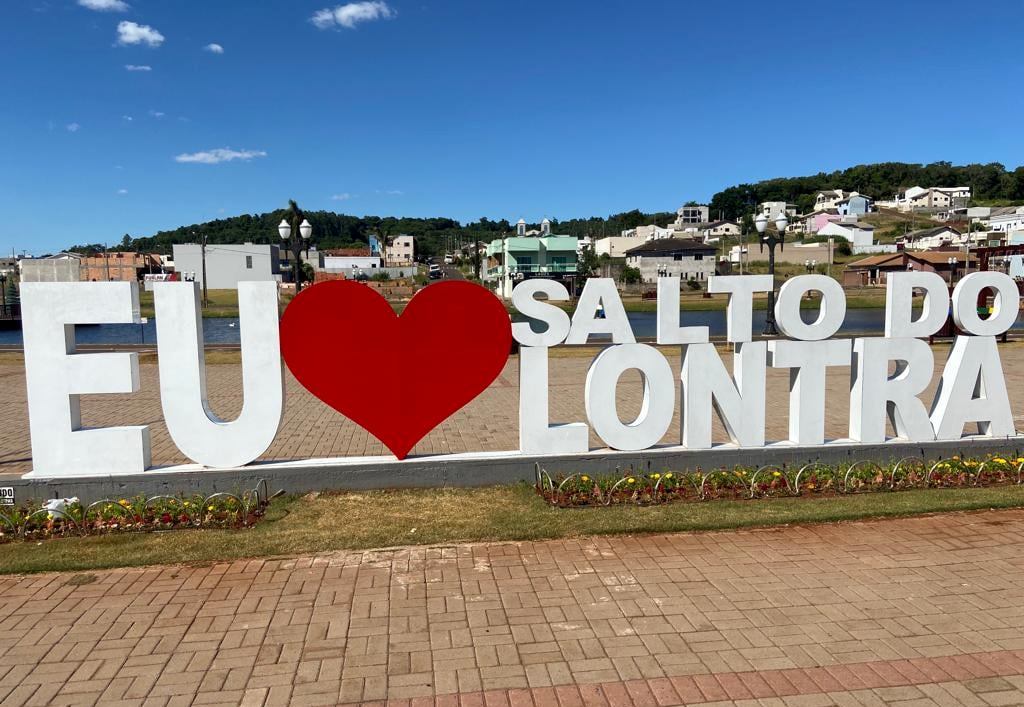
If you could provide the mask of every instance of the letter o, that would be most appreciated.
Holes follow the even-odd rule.
[[[808,341],[826,340],[837,332],[844,321],[846,309],[845,295],[842,288],[836,280],[828,276],[815,274],[794,277],[783,284],[779,291],[776,302],[775,313],[777,325],[784,335],[791,338]],[[819,316],[816,321],[810,324],[803,321],[800,311],[801,301],[805,292],[816,291],[822,294]]]
[[[600,438],[612,449],[636,451],[649,448],[661,440],[670,426],[674,412],[676,395],[675,380],[670,364],[658,350],[646,344],[620,344],[605,349],[592,362],[587,375],[585,391],[585,409],[591,425]],[[631,369],[638,369],[644,378],[644,395],[640,413],[632,423],[623,423],[618,416],[616,400],[617,384],[623,373]]]
[[[954,321],[961,330],[977,336],[997,336],[1008,330],[1017,319],[1020,299],[1018,288],[1013,279],[1004,273],[989,271],[970,273],[956,285],[952,297],[952,312]],[[995,290],[993,313],[988,319],[982,319],[977,312],[977,303],[979,295],[986,287]]]

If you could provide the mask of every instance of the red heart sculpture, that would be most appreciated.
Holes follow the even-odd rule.
[[[499,375],[511,351],[511,328],[509,316],[500,301],[484,287],[465,281],[450,281],[430,285],[415,295],[399,317],[382,296],[365,284],[346,280],[318,283],[302,291],[290,302],[281,320],[281,349],[287,365],[298,381],[316,397],[378,437],[400,460],[432,429],[476,397]]]

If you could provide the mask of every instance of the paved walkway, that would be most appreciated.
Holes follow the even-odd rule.
[[[285,416],[280,432],[263,460],[281,460],[344,456],[380,455],[389,453],[377,439],[308,393],[287,373]],[[415,455],[476,451],[501,451],[518,449],[518,357],[513,356],[495,382],[476,399],[439,426],[411,451]],[[153,464],[158,465],[189,463],[171,441],[162,420],[157,365],[142,364],[140,393],[129,395],[95,395],[82,397],[83,422],[87,426],[101,426],[147,424],[151,427]],[[23,365],[0,362],[0,476],[24,474],[32,468]],[[584,381],[595,350],[556,355],[551,361],[551,422],[584,421]],[[226,419],[235,419],[242,405],[240,364],[209,365],[208,388],[212,409]],[[832,367],[827,376],[826,435],[832,439],[848,436],[849,368]],[[788,370],[768,370],[767,397],[770,413],[767,422],[768,440],[782,440],[788,436]],[[1018,429],[1024,428],[1024,376],[1024,344],[1013,343],[999,347]],[[619,387],[619,412],[625,420],[638,414],[643,394],[639,374],[628,371]],[[945,344],[934,347],[936,366],[932,385],[922,399],[931,399],[949,347]],[[679,442],[679,410],[663,442]],[[716,417],[713,436],[718,443],[729,440]],[[667,347],[663,349],[678,369],[678,350]],[[600,448],[605,445],[592,433],[591,448]],[[372,378],[363,383],[372,394]]]
[[[657,705],[714,703],[745,705],[1024,705],[1024,511],[1000,511],[898,520],[736,532],[417,548],[187,567],[108,571],[87,575],[0,576],[0,705],[296,705],[370,702],[403,705]]]

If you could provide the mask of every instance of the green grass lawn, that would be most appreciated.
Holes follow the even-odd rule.
[[[284,498],[275,500],[263,522],[249,530],[190,530],[51,540],[38,543],[16,542],[0,545],[0,573],[83,570],[157,564],[200,563],[256,557],[289,556],[339,550],[356,550],[394,546],[483,541],[522,541],[597,535],[701,531],[902,516],[938,512],[1024,507],[1024,486],[1007,486],[984,488],[918,490],[826,497],[680,503],[646,507],[627,506],[581,509],[555,509],[548,506],[526,485],[471,489],[400,490]]]

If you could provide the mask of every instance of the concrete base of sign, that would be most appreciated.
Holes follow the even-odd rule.
[[[468,487],[534,481],[537,463],[553,477],[580,472],[597,475],[631,467],[639,473],[672,470],[712,469],[737,465],[754,466],[769,464],[803,465],[814,461],[831,464],[867,460],[886,462],[912,456],[932,460],[959,455],[965,457],[999,454],[1017,457],[1024,451],[1024,434],[1006,438],[966,437],[958,441],[914,443],[896,442],[874,445],[855,444],[842,440],[819,446],[797,447],[786,442],[755,449],[722,445],[709,450],[690,450],[677,446],[658,447],[636,452],[597,450],[571,455],[529,455],[514,451],[411,457],[399,462],[392,457],[353,457],[256,463],[241,468],[213,470],[194,465],[154,468],[143,473],[46,478],[31,472],[20,479],[0,482],[0,486],[14,487],[16,501],[78,496],[85,502],[138,494],[148,495],[222,491],[237,492],[255,487],[259,479],[266,479],[270,492],[304,493],[314,491],[441,487]]]

